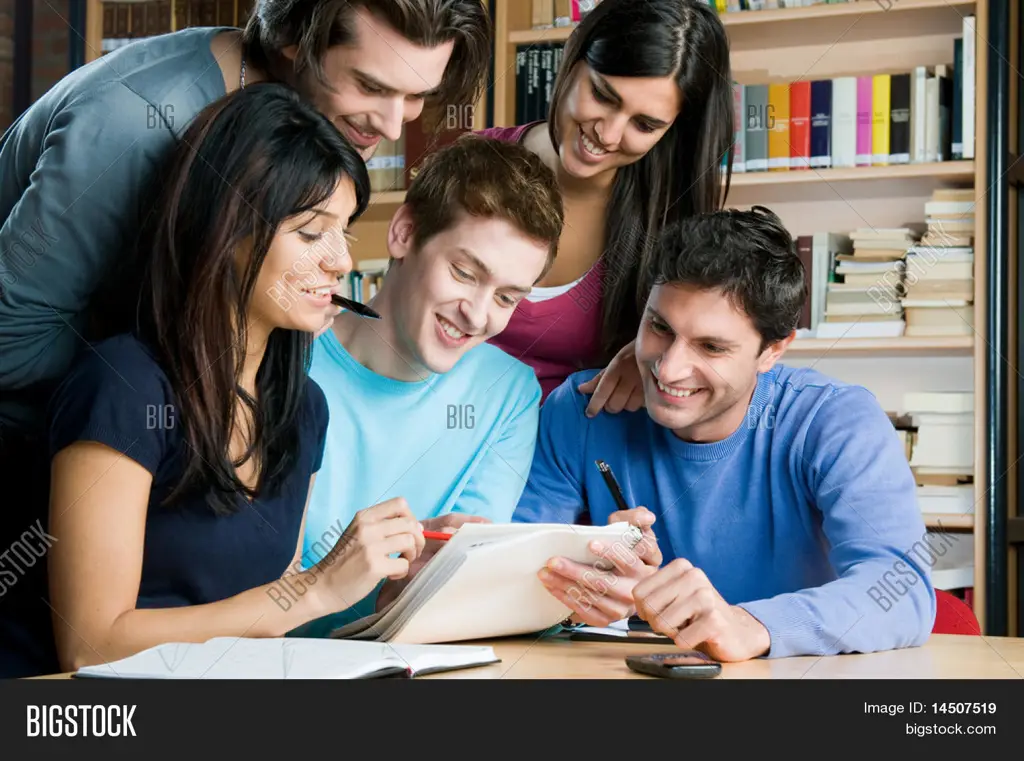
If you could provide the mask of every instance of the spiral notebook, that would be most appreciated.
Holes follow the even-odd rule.
[[[144,679],[365,679],[389,676],[417,677],[424,674],[468,668],[500,662],[491,647],[443,645],[408,645],[323,639],[218,637],[202,643],[169,643],[157,646],[120,660],[81,668],[73,676],[77,678]]]
[[[399,643],[440,643],[529,634],[550,629],[570,615],[571,610],[549,593],[537,575],[552,557],[560,556],[591,565],[603,562],[588,549],[590,541],[600,540],[614,549],[632,550],[643,536],[638,528],[622,522],[601,526],[583,526],[563,524],[486,524],[470,523],[462,525],[393,602],[377,613],[334,630],[331,637]]]

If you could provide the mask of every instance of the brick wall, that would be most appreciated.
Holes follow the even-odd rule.
[[[70,18],[68,0],[33,0],[32,67],[31,97],[34,102],[59,80],[69,72]]]
[[[12,123],[13,99],[13,60],[14,0],[0,0],[0,133]]]

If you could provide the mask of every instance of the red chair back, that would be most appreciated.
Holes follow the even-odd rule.
[[[981,629],[979,623],[970,606],[952,594],[944,590],[935,589],[937,606],[936,617],[932,633],[939,634],[981,635]]]

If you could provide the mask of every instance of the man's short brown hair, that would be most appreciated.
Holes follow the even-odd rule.
[[[327,50],[333,46],[351,44],[355,33],[355,16],[357,9],[363,8],[386,22],[412,43],[425,47],[435,47],[454,40],[453,51],[438,91],[430,99],[433,104],[472,105],[478,101],[488,74],[492,45],[490,16],[482,0],[258,0],[244,29],[243,41],[252,64],[282,76],[286,61],[280,51],[289,46],[298,45],[298,53],[294,65],[298,71],[310,70],[323,87],[332,88],[324,73],[322,63]]]
[[[414,228],[414,247],[420,248],[433,237],[454,225],[460,212],[479,217],[504,219],[528,236],[549,246],[548,259],[538,281],[546,274],[553,263],[562,229],[564,216],[562,200],[553,171],[535,154],[519,144],[487,138],[470,133],[428,155],[423,161],[407,192],[405,201],[410,207]]]

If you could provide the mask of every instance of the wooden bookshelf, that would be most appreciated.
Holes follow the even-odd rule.
[[[837,5],[820,5],[804,7],[728,13],[721,14],[723,25],[729,28],[754,26],[766,33],[771,33],[771,27],[777,24],[789,24],[800,21],[826,20],[847,17],[860,17],[891,14],[890,18],[912,16],[918,21],[925,14],[954,10],[964,15],[974,11],[975,0],[876,0],[861,0]],[[575,27],[567,27],[515,30],[508,33],[508,39],[512,44],[562,42],[568,39]]]
[[[891,394],[894,384],[903,393],[921,389],[913,384],[924,376],[936,391],[951,376],[970,385],[946,390],[973,392],[975,399],[975,516],[925,515],[925,522],[930,528],[969,531],[986,524],[984,492],[986,460],[985,404],[986,312],[986,117],[986,35],[989,0],[861,0],[854,2],[772,10],[719,13],[730,40],[732,77],[743,85],[913,71],[915,67],[953,63],[953,39],[962,34],[963,17],[973,14],[978,32],[975,80],[975,160],[883,166],[733,173],[727,205],[739,209],[762,203],[777,212],[795,236],[820,231],[847,231],[863,227],[892,228],[925,223],[924,205],[938,187],[975,187],[974,335],[941,337],[803,339],[792,342],[782,361],[814,367],[829,375],[872,388],[874,380],[883,379]],[[494,126],[512,126],[516,118],[515,59],[516,46],[564,42],[572,35],[575,27],[532,29],[532,3],[521,0],[497,0],[495,24]],[[975,531],[974,611],[985,626],[985,538],[982,530]]]
[[[974,161],[967,160],[916,164],[825,169],[810,168],[805,170],[736,173],[732,175],[731,184],[732,189],[755,188],[762,192],[769,192],[774,188],[796,185],[825,185],[898,180],[933,180],[941,183],[960,180],[973,180],[975,172]],[[373,204],[378,207],[389,207],[391,212],[404,201],[404,190],[373,194]],[[378,208],[378,212],[385,213],[386,208]]]
[[[785,356],[798,355],[820,357],[835,355],[850,355],[855,354],[876,356],[927,355],[940,355],[945,354],[969,356],[973,353],[974,343],[974,336],[922,336],[920,337],[874,338],[830,338],[796,339],[790,344]]]
[[[923,517],[926,527],[931,528],[944,530],[948,529],[955,530],[972,530],[974,527],[974,518],[973,514],[966,514],[924,513]]]
[[[972,180],[975,173],[974,162],[970,160],[895,165],[821,169],[815,168],[779,171],[733,173],[732,178],[732,187],[759,187],[812,183],[843,183],[885,180],[932,179],[943,181],[960,180]]]

